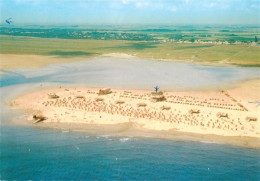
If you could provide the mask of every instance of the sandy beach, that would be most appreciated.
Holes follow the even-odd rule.
[[[28,121],[32,123],[41,120],[35,125],[48,125],[48,127],[67,124],[67,128],[73,125],[81,125],[83,130],[85,125],[115,125],[129,123],[142,130],[165,131],[173,131],[208,135],[212,135],[234,137],[260,139],[259,110],[256,105],[248,102],[260,99],[259,91],[260,89],[259,80],[253,80],[247,82],[238,84],[231,89],[216,91],[208,91],[164,92],[164,91],[157,93],[144,90],[130,90],[108,89],[102,93],[99,88],[79,87],[61,87],[41,90],[22,95],[12,100],[10,104],[13,108],[18,109],[27,110]]]

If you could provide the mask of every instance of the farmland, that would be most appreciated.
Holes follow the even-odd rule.
[[[185,27],[154,27],[147,28],[143,27],[127,28],[101,27],[103,28],[69,27],[61,27],[2,27],[0,31],[0,37],[1,45],[0,50],[1,54],[37,55],[54,56],[65,58],[78,57],[90,57],[110,53],[124,53],[134,55],[141,58],[148,58],[148,59],[188,61],[197,63],[246,66],[260,67],[259,42],[260,32],[258,27],[225,27],[187,26]]]

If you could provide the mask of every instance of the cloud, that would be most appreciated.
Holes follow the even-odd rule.
[[[15,3],[19,4],[26,3],[35,4],[36,5],[44,2],[44,0],[15,0]]]
[[[224,9],[226,9],[230,7],[230,4],[234,3],[236,1],[238,2],[239,0],[224,0],[226,1],[218,0],[213,0],[209,2],[210,1],[205,0],[201,2],[202,7],[209,8]]]
[[[129,0],[122,0],[123,5],[124,4],[128,4]]]
[[[148,6],[150,3],[148,1],[140,0],[122,0],[122,2],[121,0],[122,4],[127,5],[131,4],[136,6],[137,7],[141,7]]]
[[[185,4],[189,4],[190,2],[190,0],[184,0]]]
[[[229,8],[233,10],[238,9],[255,9],[259,8],[259,0],[198,0],[140,0],[8,0],[0,0],[0,2],[3,1],[3,5],[7,2],[12,2],[19,5],[21,4],[32,5],[45,5],[49,7],[57,5],[63,5],[64,7],[73,5],[82,8],[87,8],[85,7],[92,8],[105,7],[113,9],[138,8],[141,9],[147,9],[152,8],[149,10],[171,11],[173,12],[178,11],[203,10],[211,8],[214,9],[224,10]]]
[[[213,7],[216,6],[216,3],[213,2],[209,4],[209,7]]]
[[[135,7],[141,7],[148,6],[150,4],[147,2],[138,2],[134,4],[137,6]]]

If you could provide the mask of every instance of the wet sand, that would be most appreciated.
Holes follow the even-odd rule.
[[[235,67],[222,67],[204,66],[193,64],[170,62],[163,62],[133,58],[119,58],[108,56],[104,56],[102,57],[96,57],[91,60],[85,61],[80,61],[71,63],[57,64],[48,66],[38,69],[21,69],[5,71],[5,70],[0,71],[2,78],[0,81],[2,86],[8,86],[17,84],[34,83],[45,83],[56,82],[73,86],[74,85],[85,85],[91,87],[109,87],[123,89],[139,89],[150,90],[157,85],[167,91],[171,91],[180,90],[184,91],[208,89],[222,89],[231,84],[260,77],[259,69],[255,68]]]

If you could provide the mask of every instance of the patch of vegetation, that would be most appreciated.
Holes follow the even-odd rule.
[[[1,27],[0,34],[4,35],[15,36],[37,37],[44,38],[71,39],[77,39],[100,40],[115,40],[138,41],[146,41],[157,42],[163,40],[169,41],[173,40],[178,41],[186,41],[195,42],[196,40],[203,41],[220,41],[232,43],[238,41],[243,43],[247,43],[254,42],[254,37],[256,36],[260,37],[260,27],[236,27],[226,27],[218,26],[220,27],[208,26],[192,26],[169,26],[149,28],[146,27],[137,29],[133,29],[109,27],[105,28],[104,27],[94,28],[80,28],[79,26],[71,27],[73,26],[65,27],[22,27]]]
[[[218,30],[221,32],[230,32],[230,30]]]
[[[172,29],[165,29],[159,28],[157,29],[150,29],[136,30],[135,31],[152,32],[173,32],[180,31],[182,30]]]
[[[143,33],[134,33],[124,32],[106,31],[102,30],[102,31],[97,30],[81,29],[62,29],[58,28],[42,29],[38,29],[32,28],[34,29],[22,28],[1,28],[0,30],[0,34],[4,35],[19,36],[37,37],[44,38],[49,38],[70,39],[82,39],[103,40],[119,40],[140,41],[150,41],[154,40],[153,36]]]
[[[153,48],[156,48],[158,43],[153,43],[148,42],[144,43],[129,43],[123,46],[112,47],[115,49],[126,49],[141,50]]]
[[[47,54],[48,55],[54,55],[63,57],[67,57],[82,56],[86,56],[95,55],[95,53],[88,52],[78,51],[52,51]]]
[[[183,49],[196,49],[207,48],[215,46],[213,45],[197,45],[193,46],[179,46],[174,49],[180,49],[178,50]]]
[[[234,64],[236,63],[232,64],[233,65],[241,67],[256,67],[260,68],[260,63],[258,64]]]

